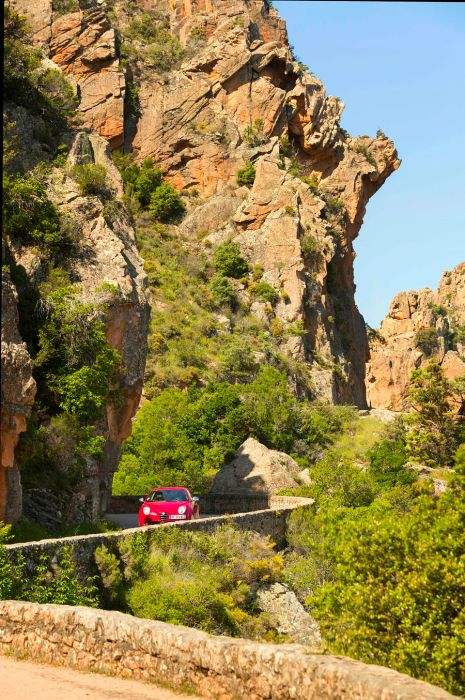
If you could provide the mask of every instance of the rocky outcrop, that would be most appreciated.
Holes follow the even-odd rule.
[[[2,315],[1,338],[1,444],[0,487],[0,520],[14,523],[20,517],[22,509],[22,492],[19,471],[15,459],[15,451],[21,432],[26,431],[26,420],[30,414],[36,391],[36,385],[32,375],[32,363],[25,344],[22,340],[18,328],[17,296],[15,288],[6,272],[2,272]]]
[[[371,406],[399,411],[407,409],[406,392],[411,372],[434,358],[441,364],[448,379],[454,379],[465,374],[465,267],[465,263],[460,263],[454,269],[443,274],[436,291],[425,289],[399,293],[392,301],[388,315],[383,321],[378,331],[372,334],[370,345],[370,359],[367,365],[367,400]]]
[[[262,492],[273,494],[285,488],[291,488],[297,486],[300,469],[298,463],[285,453],[271,450],[253,438],[248,438],[238,449],[230,462],[223,466],[214,479],[210,493],[232,493],[237,494],[258,493]]]
[[[275,583],[270,585],[259,588],[256,595],[257,607],[269,615],[271,622],[278,632],[285,635],[291,641],[306,646],[312,651],[319,651],[322,641],[318,623],[307,613],[295,594],[285,584]]]
[[[83,126],[93,129],[107,140],[114,148],[122,145],[124,128],[124,92],[125,82],[117,54],[115,29],[111,24],[104,6],[100,2],[81,3],[81,10],[79,2],[68,4],[76,10],[64,14],[54,11],[52,0],[41,0],[31,3],[26,0],[14,0],[13,5],[17,11],[26,16],[31,28],[34,42],[42,48],[47,58],[51,59],[66,75],[69,81],[75,88],[80,99],[78,110]]]

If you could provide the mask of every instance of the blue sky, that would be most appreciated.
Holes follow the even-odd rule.
[[[355,263],[356,301],[367,322],[376,327],[387,312],[392,298],[398,291],[426,287],[435,288],[442,272],[465,260],[465,3],[352,2],[275,0],[274,5],[287,23],[290,42],[299,58],[322,80],[328,93],[340,97],[346,105],[341,125],[353,135],[374,135],[379,127],[395,142],[402,164],[370,201],[360,234],[354,244],[357,255]]]

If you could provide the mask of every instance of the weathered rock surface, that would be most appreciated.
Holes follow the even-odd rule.
[[[465,333],[465,263],[461,263],[452,270],[445,272],[442,276],[437,290],[423,289],[419,291],[400,292],[392,301],[388,315],[383,321],[378,332],[373,337],[370,344],[370,359],[367,365],[367,400],[371,406],[399,411],[406,409],[406,392],[411,371],[423,365],[431,358],[437,359],[442,366],[448,379],[454,379],[465,374]],[[430,334],[429,349],[422,347],[421,333],[425,331]]]
[[[44,52],[65,74],[80,96],[79,110],[83,125],[92,129],[108,140],[114,148],[122,145],[124,128],[124,75],[120,68],[116,48],[115,30],[112,26],[102,3],[96,2],[82,3],[83,9],[63,14],[53,11],[51,0],[37,0],[31,3],[26,0],[14,0],[14,6],[20,13],[25,15],[32,30],[34,42],[43,48]]]
[[[279,633],[284,634],[292,641],[310,648],[310,650],[318,651],[322,640],[318,624],[306,611],[295,595],[285,584],[275,583],[268,586],[263,586],[257,591],[256,598],[259,609],[269,614],[271,621]]]
[[[238,449],[230,462],[223,466],[216,476],[212,485],[211,493],[251,493],[264,492],[272,494],[277,493],[280,489],[295,487],[298,483],[298,476],[301,470],[298,464],[289,455],[275,450],[271,450],[253,438],[248,438]]]
[[[9,277],[8,273],[2,272],[2,312],[1,335],[1,454],[0,477],[0,520],[13,523],[20,517],[22,508],[22,493],[19,473],[15,458],[15,450],[21,432],[26,431],[26,419],[30,414],[36,391],[36,384],[32,376],[32,363],[25,344],[21,338],[18,327],[17,296],[16,290]]]

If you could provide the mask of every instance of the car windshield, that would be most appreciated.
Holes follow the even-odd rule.
[[[186,491],[182,489],[171,489],[169,490],[158,490],[153,492],[148,496],[146,500],[150,502],[178,502],[187,501],[188,497]]]

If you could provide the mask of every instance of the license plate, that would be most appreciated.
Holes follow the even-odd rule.
[[[170,515],[170,519],[173,520],[179,520],[184,519],[187,517],[184,515]]]

